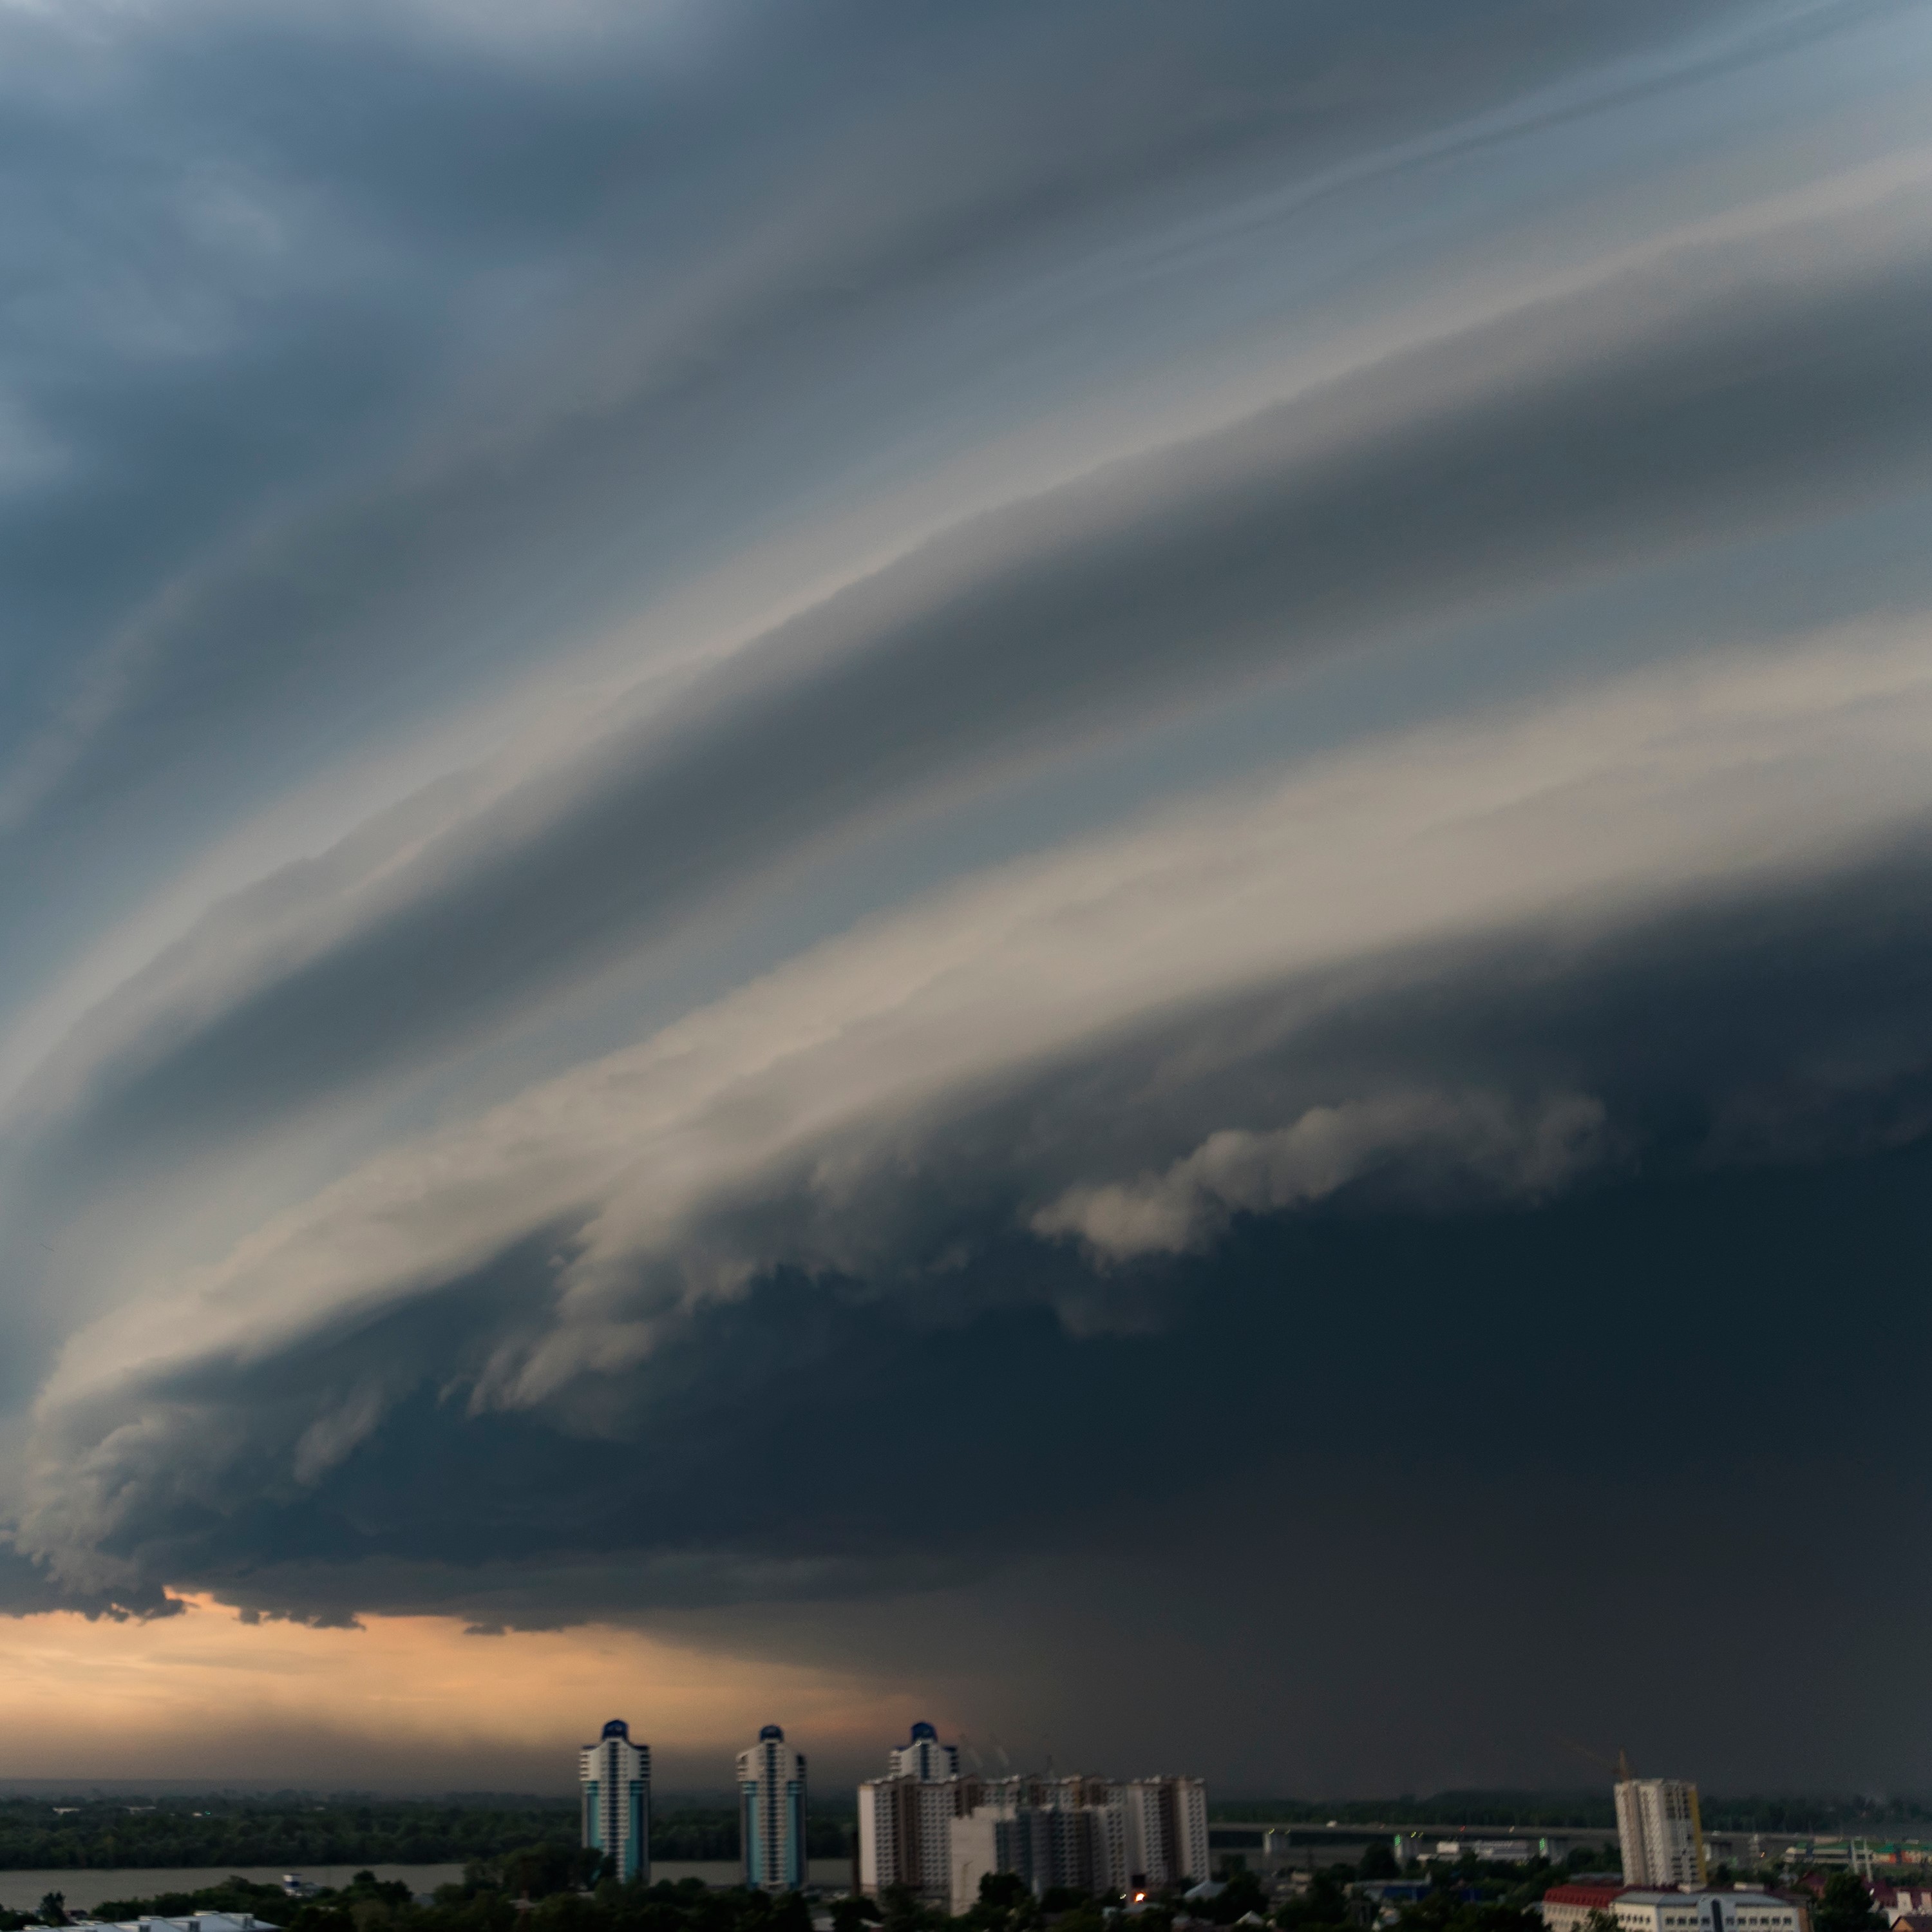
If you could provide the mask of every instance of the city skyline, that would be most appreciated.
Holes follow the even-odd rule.
[[[0,17],[0,1778],[142,1773],[528,1788],[624,1712],[674,1789],[778,1723],[820,1781],[852,1780],[919,1720],[1015,1763],[1190,1775],[1256,1794],[1573,1786],[1576,1741],[1730,1792],[1932,1790],[1932,1686],[1911,1609],[1932,1580],[1932,1482],[1905,1373],[1928,1339],[1932,1109],[1932,8],[1912,0],[20,0]]]

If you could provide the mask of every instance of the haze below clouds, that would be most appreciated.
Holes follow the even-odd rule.
[[[18,1687],[7,1775],[94,1775],[174,1739],[169,1773],[544,1787],[591,1726],[620,1713],[694,1787],[768,1720],[844,1778],[915,1718],[1094,1768],[1187,1768],[1252,1792],[1576,1783],[1558,1734],[1594,1738],[1714,1788],[1932,1789],[1932,1687],[1910,1629],[1926,1505],[1908,1366],[1922,1338],[1932,1061],[1931,21],[1905,1],[1151,5],[330,6],[194,0],[164,11],[74,4],[0,14],[9,313],[0,328],[0,531],[10,615],[0,674],[0,1646]]]

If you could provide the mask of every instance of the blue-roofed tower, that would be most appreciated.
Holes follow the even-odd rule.
[[[786,1743],[781,1726],[767,1724],[760,1732],[758,1743],[736,1759],[741,1810],[741,1857],[746,1886],[776,1893],[802,1889],[806,1882],[806,1758]]]
[[[912,1725],[908,1743],[889,1750],[889,1776],[914,1778],[922,1782],[934,1782],[958,1776],[958,1752],[957,1746],[940,1743],[934,1725],[922,1720]]]
[[[609,1872],[621,1880],[639,1879],[650,1882],[650,1762],[649,1747],[632,1742],[626,1720],[614,1718],[604,1724],[599,1741],[580,1748],[580,1767],[582,1802],[582,1844],[608,1855]]]

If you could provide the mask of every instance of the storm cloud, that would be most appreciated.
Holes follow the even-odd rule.
[[[9,266],[31,292],[0,330],[0,536],[14,614],[0,682],[1,1605],[148,1617],[186,1593],[324,1625],[429,1610],[493,1630],[617,1621],[934,1688],[955,1716],[1061,1750],[1121,1750],[1108,1683],[1194,1656],[1195,1699],[1153,1699],[1146,1742],[1258,1786],[1552,1775],[1531,1697],[1503,1695],[1493,1734],[1434,1690],[1445,1645],[1491,1685],[1614,1639],[1532,1531],[1555,1520],[1744,1558],[1764,1525],[1854,1484],[1848,1522],[1922,1522],[1922,1456],[1772,1337],[1917,1331],[1932,1105],[1932,26],[1908,4],[1306,5],[502,7],[454,0],[397,8],[56,6],[4,17]],[[1735,1777],[1923,1778],[1906,1716],[1846,1718],[1820,1687],[1783,1745],[1743,1720],[1762,1660],[1825,1618],[1880,1666],[1897,1633],[1816,1576],[1785,1601],[1726,1598],[1739,1661],[1701,1677]],[[1433,1634],[1359,1602],[1363,1564],[1394,1548],[1454,1582]],[[1621,1660],[1600,1679],[1675,1749],[1693,1671]],[[1412,1640],[1350,1726],[1280,1646],[1332,1654],[1346,1678]],[[1105,1626],[1085,1684],[1049,1633],[1078,1610]],[[1452,1527],[1464,1506],[1510,1531],[1480,1558]],[[1257,1708],[1303,1739],[1264,1748],[1237,1720]]]

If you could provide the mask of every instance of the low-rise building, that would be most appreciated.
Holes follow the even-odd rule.
[[[1874,1904],[1894,1928],[1904,1918],[1932,1916],[1932,1888],[1896,1886],[1880,1881],[1871,1885]]]
[[[88,1932],[279,1932],[279,1929],[249,1913],[237,1915],[217,1912],[206,1912],[178,1917],[143,1918],[130,1922],[103,1922],[82,1916],[74,1923],[88,1928]]]
[[[1432,1852],[1418,1854],[1423,1862],[1454,1862],[1468,1856],[1484,1863],[1532,1863],[1539,1846],[1528,1839],[1483,1839],[1460,1838],[1436,1840]]]
[[[1633,1888],[1620,1892],[1610,1909],[1621,1932],[1810,1932],[1810,1915],[1802,1902],[1780,1894],[1745,1888],[1725,1890]]]
[[[1614,1882],[1574,1882],[1554,1886],[1545,1892],[1541,1904],[1542,1915],[1547,1932],[1581,1932],[1592,1912],[1600,1912],[1614,1917],[1614,1905],[1624,1888],[1620,1880]]]

